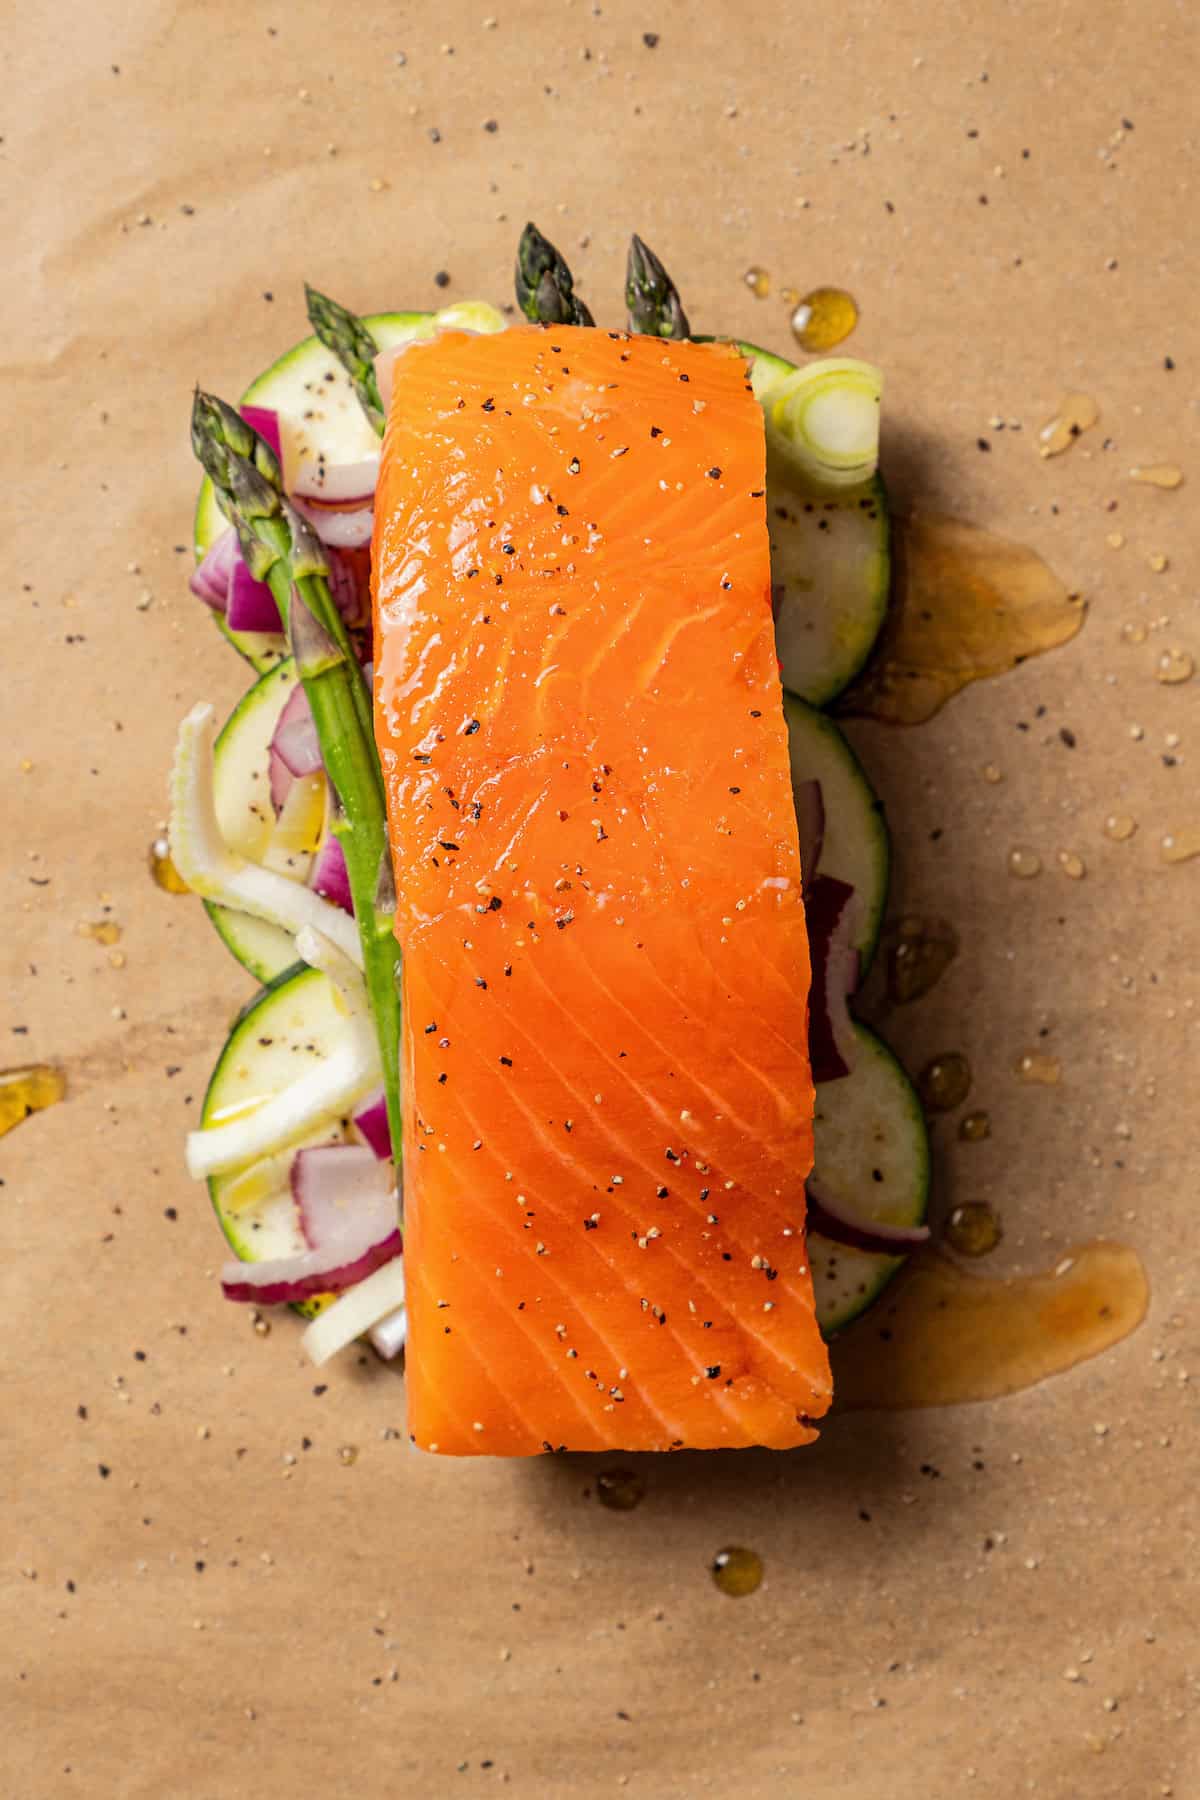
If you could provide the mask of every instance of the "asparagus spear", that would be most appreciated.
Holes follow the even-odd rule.
[[[515,275],[516,297],[521,310],[535,323],[591,326],[595,322],[586,304],[575,295],[572,273],[557,249],[529,222],[525,227],[519,243]]]
[[[376,379],[374,361],[379,349],[369,330],[361,318],[306,283],[305,288],[308,316],[319,341],[335,355],[347,373],[368,421],[381,437],[385,426],[385,414]]]
[[[634,332],[666,338],[686,338],[690,336],[690,327],[676,288],[660,260],[635,233],[631,240],[627,263],[626,298],[630,327]]]
[[[213,482],[220,508],[236,529],[250,571],[271,586],[312,711],[325,766],[338,801],[333,829],[342,844],[363,952],[364,970],[380,1051],[392,1144],[398,1162],[401,1140],[399,1085],[399,951],[391,928],[395,902],[387,834],[383,781],[373,735],[370,695],[328,584],[328,567],[320,541],[283,494],[280,467],[273,452],[232,407],[213,396],[196,391],[191,426],[193,448]]]

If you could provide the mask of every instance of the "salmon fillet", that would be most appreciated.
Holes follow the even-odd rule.
[[[385,776],[402,949],[409,1431],[420,1448],[454,1454],[803,1444],[829,1403],[831,1387],[804,1243],[804,1183],[812,1163],[812,1094],[807,1047],[808,952],[786,738],[772,632],[762,417],[733,350],[587,329],[519,327],[490,337],[448,332],[398,358],[377,494],[375,536],[376,730]]]

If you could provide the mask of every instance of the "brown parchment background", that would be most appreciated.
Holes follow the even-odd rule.
[[[60,1059],[72,1096],[1,1142],[0,1791],[13,1796],[468,1795],[805,1796],[805,1800],[1200,1795],[1196,1571],[1197,863],[1161,867],[1161,833],[1196,824],[1197,683],[1163,688],[1152,667],[1167,642],[1199,652],[1196,20],[1170,0],[806,5],[658,0],[317,5],[316,0],[36,0],[6,7],[0,167],[3,244],[3,1057]],[[620,1517],[596,1506],[589,1462],[447,1463],[408,1452],[397,1375],[347,1360],[317,1379],[286,1316],[262,1339],[216,1289],[221,1246],[181,1149],[226,1021],[251,990],[192,902],[161,896],[145,873],[178,716],[199,697],[229,708],[249,676],[184,591],[194,474],[185,425],[194,380],[230,394],[302,331],[304,276],[363,310],[508,292],[513,247],[527,215],[560,242],[600,317],[617,321],[626,234],[641,230],[679,279],[694,321],[788,349],[782,282],[848,284],[864,314],[848,349],[886,367],[886,468],[896,495],[956,512],[1033,544],[1091,601],[1088,625],[1068,648],[964,694],[921,730],[855,729],[898,835],[893,910],[934,909],[959,924],[965,950],[936,992],[884,1022],[911,1067],[938,1049],[966,1049],[993,1136],[969,1146],[938,1124],[939,1216],[955,1198],[991,1197],[1008,1227],[995,1269],[1045,1266],[1070,1241],[1108,1233],[1138,1245],[1154,1284],[1149,1322],[1116,1352],[1045,1386],[982,1408],[836,1420],[813,1451],[657,1461],[640,1511]],[[1038,462],[1033,433],[1066,386],[1095,394],[1103,422],[1058,463]],[[738,1604],[713,1589],[706,1564],[729,1541],[763,1552],[767,1584]],[[1059,1089],[1020,1087],[1012,1060],[1041,1041],[1063,1059]],[[1173,495],[1130,485],[1127,467],[1144,459],[1179,461],[1189,484]],[[125,966],[75,928],[109,908]],[[1004,855],[1018,841],[1040,850],[1044,874],[1013,882]],[[773,296],[757,302],[740,279],[753,262],[772,272]],[[1120,641],[1122,621],[1166,619],[1141,647]],[[1126,845],[1101,834],[1111,810],[1140,821]],[[1060,848],[1085,857],[1083,882],[1057,871]]]

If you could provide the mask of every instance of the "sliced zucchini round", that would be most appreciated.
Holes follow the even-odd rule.
[[[851,1213],[877,1224],[920,1226],[926,1215],[930,1177],[928,1133],[919,1100],[903,1069],[886,1045],[868,1027],[855,1023],[858,1052],[854,1068],[847,1078],[817,1086],[814,1117],[815,1169],[823,1188]],[[903,1257],[870,1254],[844,1246],[814,1232],[807,1237],[818,1323],[826,1337],[843,1328],[872,1303],[905,1261]]]
[[[201,1126],[213,1125],[254,1101],[266,1099],[281,1091],[316,1058],[332,1055],[345,1028],[345,1016],[332,983],[321,971],[294,962],[258,993],[238,1015],[210,1077],[201,1112]],[[262,1261],[297,1254],[305,1248],[291,1192],[289,1172],[294,1153],[306,1143],[342,1142],[349,1135],[345,1121],[332,1121],[311,1137],[298,1142],[282,1155],[243,1171],[209,1178],[207,1185],[216,1216],[231,1250],[242,1261]],[[323,1303],[311,1300],[296,1309],[311,1316]]]
[[[241,402],[271,408],[279,412],[284,466],[288,470],[319,447],[329,463],[360,461],[378,452],[379,440],[363,414],[343,368],[315,337],[307,338],[284,354],[247,388]],[[381,350],[433,334],[439,328],[459,325],[477,332],[504,329],[505,317],[487,302],[463,302],[434,313],[419,311],[379,313],[364,320]],[[220,613],[213,613],[219,627],[238,650],[261,672],[281,660],[287,648],[280,633],[231,632]],[[197,562],[227,526],[207,476],[201,486],[194,517],[193,539]]]
[[[288,657],[261,675],[236,707],[216,739],[214,750],[214,797],[222,835],[235,852],[250,861],[262,862],[270,841],[274,818],[269,789],[269,746],[278,718],[297,682],[293,661]],[[295,944],[290,935],[275,925],[207,900],[204,905],[216,930],[232,954],[259,982],[268,983],[296,963]]]
[[[854,940],[865,974],[880,934],[889,883],[890,844],[882,806],[849,743],[831,719],[788,693],[784,698],[793,786],[816,779],[821,785],[824,814],[824,832],[818,865],[819,871],[853,886],[858,897],[858,921]]]
[[[776,606],[776,638],[784,686],[813,705],[827,706],[862,668],[878,636],[886,613],[890,580],[889,515],[885,490],[879,474],[859,487],[831,490],[818,487],[787,455],[786,445],[768,432],[767,497],[772,582]],[[796,365],[751,343],[738,346],[751,359],[751,383],[760,402]]]

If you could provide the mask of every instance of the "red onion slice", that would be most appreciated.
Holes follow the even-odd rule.
[[[310,523],[323,544],[337,548],[361,548],[371,541],[374,517],[372,504],[350,510],[327,506],[298,498],[294,502],[296,508]]]
[[[394,1227],[384,1239],[349,1258],[340,1250],[311,1251],[259,1263],[228,1262],[220,1272],[223,1295],[231,1301],[261,1305],[293,1304],[325,1293],[340,1292],[352,1287],[403,1253],[400,1229]]]
[[[806,892],[817,873],[825,829],[825,813],[821,783],[817,780],[805,780],[794,785],[793,796],[797,823],[803,884]]]
[[[320,745],[307,696],[302,684],[298,683],[280,713],[270,741],[268,763],[271,801],[277,816],[281,811],[295,778],[314,774],[323,768]]]
[[[846,1246],[869,1254],[890,1255],[906,1255],[929,1241],[931,1233],[927,1226],[909,1227],[886,1224],[851,1214],[822,1186],[818,1177],[812,1176],[806,1184],[808,1229]]]
[[[372,505],[378,478],[380,458],[376,455],[355,463],[345,464],[329,464],[322,460],[303,459],[300,463],[292,484],[293,497],[329,505],[359,508]]]
[[[274,410],[251,405],[242,405],[239,409],[242,418],[271,448],[282,462],[281,438],[278,413]]]
[[[392,1148],[384,1091],[382,1087],[353,1114],[353,1123],[376,1157],[382,1160],[391,1160]]]
[[[310,885],[320,895],[348,913],[353,914],[353,903],[343,847],[340,839],[331,834],[319,850],[310,877]]]
[[[303,1236],[311,1251],[335,1252],[343,1262],[382,1241],[396,1227],[397,1204],[391,1167],[378,1161],[366,1145],[336,1143],[299,1149],[291,1165],[290,1178]]]
[[[854,888],[830,876],[819,876],[805,887],[804,900],[810,947],[811,981],[809,1008],[809,1049],[813,1083],[822,1083],[844,1078],[851,1072],[855,1058],[855,1037],[847,1002],[859,979],[859,957],[852,941],[857,906]]]
[[[280,633],[282,626],[277,607],[269,585],[253,577],[239,552],[231,570],[226,611],[227,623],[231,630]]]
[[[215,610],[225,612],[231,576],[235,561],[241,559],[236,531],[231,525],[212,543],[189,579],[190,591]]]
[[[354,557],[352,553],[330,550],[326,558],[328,566],[328,582],[333,599],[342,617],[348,626],[360,626],[369,615],[369,607],[363,603],[369,596],[369,562],[366,562],[360,576],[356,563],[364,559]]]

